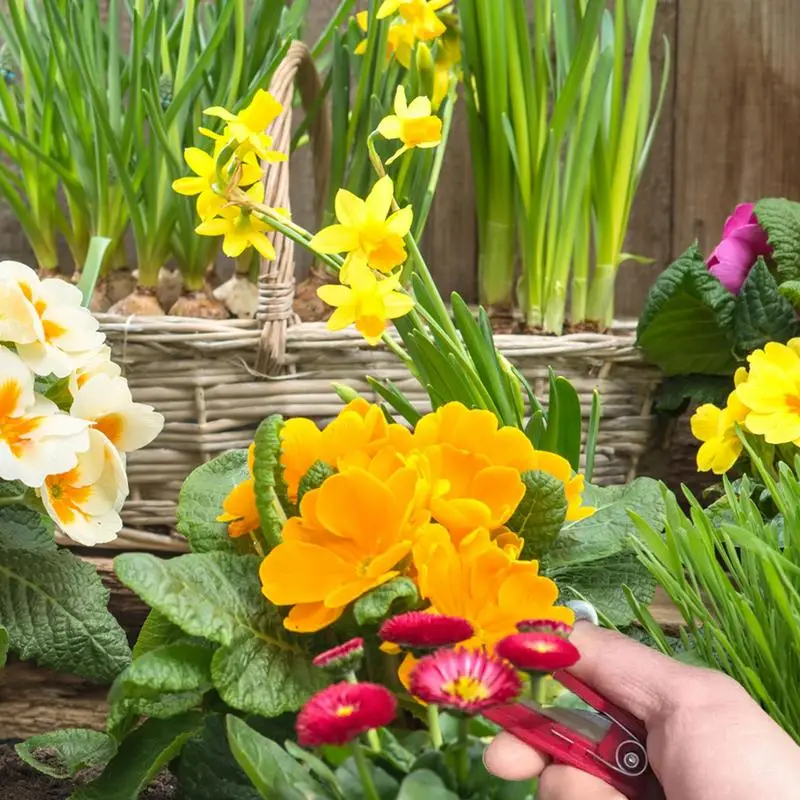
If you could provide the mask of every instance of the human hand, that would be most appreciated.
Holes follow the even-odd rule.
[[[737,683],[721,673],[684,665],[618,634],[581,622],[576,625],[571,640],[581,652],[581,659],[571,672],[617,705],[642,720],[648,731],[647,748],[649,760],[661,786],[654,785],[646,800],[751,800],[758,796],[774,800],[796,800],[800,795],[800,747],[774,723]],[[484,760],[489,771],[508,781],[527,780],[540,775],[539,800],[623,800],[622,795],[598,779],[571,767],[550,764],[549,759],[507,733],[500,733],[487,749]]]

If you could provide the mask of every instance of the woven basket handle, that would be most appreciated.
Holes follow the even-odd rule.
[[[267,131],[273,137],[275,150],[288,153],[291,144],[294,91],[298,90],[304,110],[315,114],[309,131],[312,148],[314,185],[314,209],[317,224],[321,219],[327,191],[331,148],[331,122],[327,103],[320,103],[322,84],[309,48],[302,42],[294,41],[273,76],[269,91],[285,108]],[[261,259],[259,279],[259,304],[257,318],[263,327],[256,360],[256,369],[263,374],[275,374],[280,372],[285,362],[286,334],[288,327],[296,321],[293,306],[295,287],[294,264],[294,242],[275,232],[269,235],[276,252],[276,260]],[[289,160],[278,163],[265,164],[265,205],[291,210]]]

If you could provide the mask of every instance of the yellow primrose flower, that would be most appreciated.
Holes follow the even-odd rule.
[[[229,535],[235,538],[248,535],[261,527],[260,516],[256,505],[255,486],[253,475],[254,461],[254,444],[250,444],[247,461],[249,478],[236,485],[226,497],[223,504],[223,513],[216,518],[217,522],[227,523]]]
[[[221,216],[211,219],[206,219],[195,229],[198,234],[208,236],[224,236],[222,249],[226,256],[236,258],[250,246],[254,247],[265,259],[272,260],[276,257],[274,246],[267,236],[273,229],[265,222],[258,218],[249,210],[237,206],[229,205],[219,210]],[[264,198],[264,185],[260,182],[253,185],[246,193],[254,203],[262,203]]]
[[[362,263],[356,262],[351,265],[349,272],[349,285],[323,285],[317,291],[318,295],[323,301],[336,309],[328,321],[328,328],[333,331],[340,330],[354,324],[357,330],[362,333],[368,343],[374,345],[379,342],[389,320],[401,317],[413,310],[414,301],[410,296],[397,290],[401,287],[399,279],[396,275],[379,280],[374,272]]]
[[[343,283],[351,283],[348,272],[353,264],[367,265],[384,273],[389,273],[405,262],[407,255],[403,239],[410,231],[413,220],[413,212],[410,205],[391,214],[394,192],[394,185],[390,177],[386,176],[376,182],[368,197],[364,200],[343,189],[338,192],[335,199],[335,212],[338,223],[325,228],[317,233],[309,243],[311,249],[323,254],[348,253],[349,257],[339,276]]]
[[[400,574],[415,542],[428,522],[429,513],[417,505],[417,476],[414,470],[400,470],[385,483],[361,469],[351,469],[326,479],[321,487],[305,494],[301,502],[300,516],[289,519],[283,529],[282,542],[267,555],[259,569],[263,593],[272,604],[293,606],[283,623],[288,630],[304,633],[315,632],[335,622],[352,601]]]
[[[771,341],[762,349],[754,351],[748,358],[750,366],[748,379],[736,387],[737,398],[750,410],[745,419],[745,426],[752,433],[763,436],[768,444],[783,444],[792,442],[800,446],[800,339],[793,339],[786,345]]]
[[[445,33],[446,27],[436,14],[437,11],[451,4],[452,0],[384,0],[378,11],[377,19],[384,19],[396,13],[400,15],[405,22],[412,26],[416,38],[423,41],[429,41],[435,39]]]
[[[731,469],[741,454],[743,447],[736,430],[736,425],[743,423],[749,410],[743,405],[734,390],[729,396],[727,405],[723,410],[712,404],[701,405],[695,412],[690,421],[692,434],[703,443],[699,449],[696,458],[698,470],[702,472],[709,471],[721,475]]]
[[[403,85],[399,86],[396,92],[394,107],[395,113],[384,118],[378,126],[377,130],[380,135],[389,140],[400,140],[403,146],[386,162],[388,166],[411,148],[434,148],[442,142],[442,120],[432,114],[432,106],[429,98],[422,96],[415,98],[409,105]]]
[[[216,216],[227,202],[226,198],[214,188],[217,181],[217,158],[224,145],[221,141],[216,144],[214,156],[196,147],[186,148],[184,152],[185,162],[196,175],[176,179],[172,185],[174,191],[185,196],[198,195],[197,208],[199,216],[203,219]],[[263,174],[254,152],[246,154],[238,163],[239,170],[237,185],[243,188],[248,187],[260,180]]]
[[[259,89],[248,106],[235,115],[223,107],[216,106],[205,109],[204,114],[220,118],[227,123],[224,134],[220,135],[201,129],[202,133],[218,140],[232,138],[238,142],[237,155],[242,158],[248,153],[253,152],[263,160],[271,162],[283,161],[287,159],[286,154],[272,150],[273,138],[264,132],[283,111],[283,106],[267,91]]]

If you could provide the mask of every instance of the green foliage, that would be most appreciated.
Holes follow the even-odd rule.
[[[176,756],[187,741],[201,729],[202,715],[193,712],[166,720],[150,719],[128,736],[121,745],[100,776],[72,795],[72,800],[137,800],[141,793],[157,774]]]
[[[668,375],[703,373],[723,375],[732,373],[737,363],[733,355],[734,340],[733,319],[736,300],[709,271],[696,245],[690,248],[659,276],[649,293],[638,327],[638,342],[648,358]]]
[[[398,577],[374,589],[362,596],[354,603],[353,611],[356,622],[361,626],[378,624],[389,616],[399,613],[415,605],[419,599],[416,585],[408,577]]]
[[[42,666],[109,683],[129,663],[130,653],[124,632],[107,609],[109,594],[93,567],[66,550],[57,550],[52,534],[52,526],[34,511],[18,506],[0,507],[0,618],[7,632],[9,647],[23,659],[32,659]]]
[[[656,399],[656,405],[659,411],[671,413],[679,413],[683,411],[690,400],[694,400],[697,404],[710,403],[720,406],[724,405],[728,396],[734,387],[732,376],[717,376],[697,374],[670,376],[661,382]]]
[[[396,800],[458,800],[458,795],[448,789],[443,780],[438,774],[429,770],[421,769],[408,775],[403,781]]]
[[[284,630],[279,612],[262,596],[258,575],[259,558],[255,556],[239,556],[223,553],[189,554],[167,561],[145,554],[125,554],[115,560],[118,577],[152,607],[188,634],[204,638],[221,646],[214,654],[211,665],[213,683],[223,700],[233,707],[265,716],[276,716],[286,711],[297,710],[311,693],[323,685],[323,676],[311,667],[309,654],[302,639],[293,637]]]
[[[508,523],[509,529],[517,533],[524,541],[521,557],[525,559],[540,559],[549,551],[559,534],[566,518],[567,508],[567,501],[563,483],[548,473],[541,471],[530,471],[522,474],[522,479],[525,486],[525,494]]]
[[[102,768],[113,758],[117,751],[117,744],[108,734],[86,729],[63,729],[32,737],[16,746],[16,752],[23,761],[43,774],[62,779],[68,778],[85,769]]]
[[[9,646],[9,639],[7,630],[4,627],[0,626],[0,669],[2,669],[6,664]]]
[[[734,333],[737,351],[742,357],[771,341],[785,342],[800,333],[800,324],[792,304],[778,290],[778,285],[763,258],[759,258],[749,274],[736,301],[736,308],[734,318]]]
[[[786,199],[764,198],[755,204],[755,214],[761,226],[767,232],[768,240],[773,252],[773,259],[777,265],[781,283],[800,280],[800,204]]]
[[[262,535],[269,550],[280,542],[282,528],[285,518],[276,489],[276,477],[280,470],[281,434],[284,419],[279,415],[272,415],[261,423],[255,435],[255,451],[253,473],[255,488],[256,505],[260,516]]]
[[[325,462],[318,460],[313,464],[303,476],[299,483],[297,500],[299,504],[306,493],[320,487],[327,478],[335,474],[335,470]]]
[[[761,511],[760,489],[746,476],[735,486],[725,477],[726,514],[711,516],[687,490],[690,512],[683,512],[674,496],[665,492],[667,513],[665,536],[649,521],[637,518],[638,532],[637,551],[655,580],[663,587],[687,623],[680,631],[683,647],[705,663],[722,670],[733,677],[800,744],[800,597],[795,589],[800,568],[800,479],[796,469],[780,463],[775,478],[747,444],[756,474],[766,487],[785,524],[778,525]],[[633,603],[640,621],[665,653],[673,654],[675,650],[642,604]]]
[[[198,467],[186,479],[181,489],[177,511],[177,525],[179,532],[187,538],[191,549],[194,553],[219,552],[234,552],[236,548],[228,533],[227,524],[215,521],[223,512],[223,502],[232,489],[238,484],[249,478],[247,463],[247,451],[230,451]]]

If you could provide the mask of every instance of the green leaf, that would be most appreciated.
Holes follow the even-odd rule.
[[[279,612],[263,597],[258,576],[259,557],[218,553],[190,554],[165,561],[149,554],[130,553],[117,557],[115,567],[119,578],[151,606],[192,636],[200,636],[222,645],[212,659],[212,678],[217,691],[228,704],[241,710],[271,716],[299,709],[311,693],[324,686],[324,676],[311,666],[311,659],[301,639],[292,636],[284,630]]]
[[[286,777],[293,786],[322,794],[324,790],[303,767],[276,743],[260,734],[239,718],[229,715],[226,721],[229,746],[237,762],[263,797],[269,800],[274,797],[277,790],[276,781],[281,776]]]
[[[94,567],[80,559],[68,550],[57,550],[41,527],[39,516],[21,513],[14,509],[4,509],[0,522],[0,616],[7,631],[11,648],[24,660],[34,660],[41,666],[109,684],[130,662],[130,652],[124,631],[107,609],[109,591],[103,585]],[[30,540],[27,547],[19,548],[14,545],[17,538],[25,532],[19,525],[25,519],[38,526],[29,530]],[[14,520],[7,528],[5,520]]]
[[[622,627],[630,624],[636,619],[623,587],[628,587],[636,599],[645,606],[649,606],[652,601],[657,583],[647,569],[633,554],[626,553],[622,555],[587,563],[571,568],[560,570],[551,576],[557,581],[562,600],[585,599],[592,603],[603,616],[615,626]]]
[[[271,548],[277,545],[281,540],[282,527],[285,520],[285,513],[279,508],[280,504],[276,488],[276,474],[280,471],[281,433],[283,418],[279,415],[272,415],[261,423],[255,436],[255,452],[253,472],[255,487],[256,504],[261,521],[262,532],[267,545]]]
[[[201,733],[187,743],[174,770],[179,782],[179,800],[243,800],[259,800],[260,796],[231,753],[227,741],[224,719],[221,715],[208,715]]]
[[[558,422],[556,434],[556,447],[554,451],[569,461],[573,470],[578,471],[580,466],[582,427],[581,407],[578,393],[569,381],[562,377],[556,377],[551,383],[551,391],[556,393],[558,408]]]
[[[98,279],[100,274],[106,251],[111,242],[110,238],[99,236],[94,236],[90,240],[86,259],[81,272],[78,288],[81,292],[83,299],[82,306],[88,307]]]
[[[734,316],[734,325],[736,349],[743,356],[763,346],[770,341],[786,342],[800,332],[800,328],[795,311],[791,303],[779,293],[777,284],[763,258],[759,258],[749,274],[737,299]]]
[[[655,528],[659,528],[663,525],[664,507],[662,491],[658,482],[650,478],[642,477],[625,486],[602,487],[588,485],[584,493],[584,504],[593,506],[597,509],[591,517],[575,522],[568,523],[543,561],[543,567],[548,574],[559,569],[608,558],[627,550],[629,537],[636,534],[636,527],[628,515],[628,508],[633,510]]]
[[[430,770],[423,769],[413,772],[403,780],[396,800],[458,800],[459,796],[448,789],[440,776]]]
[[[777,290],[796,308],[800,307],[800,280],[792,280],[781,283]]]
[[[5,666],[7,660],[9,645],[9,639],[7,630],[4,627],[0,626],[0,670]]]
[[[66,779],[87,768],[103,768],[117,752],[117,744],[108,734],[86,729],[63,729],[30,738],[24,742],[16,745],[16,752],[25,763],[42,773],[58,779]]]
[[[669,375],[691,373],[730,374],[737,364],[732,351],[734,341],[733,317],[736,300],[715,277],[711,275],[697,247],[693,246],[659,276],[649,293],[638,327],[638,343],[649,359]]]
[[[127,694],[147,696],[158,694],[183,693],[193,691],[204,691],[211,688],[211,660],[214,652],[212,647],[187,643],[163,645],[135,659],[122,675],[122,683]]]
[[[186,537],[193,553],[217,552],[236,552],[235,542],[229,537],[227,524],[215,521],[223,512],[223,502],[234,487],[249,478],[247,463],[247,451],[241,450],[226,453],[200,466],[191,473],[181,488],[177,511],[177,527],[179,532]]]
[[[310,772],[314,775],[340,800],[346,800],[335,774],[331,768],[319,757],[302,749],[289,738],[284,743],[284,747],[287,753],[298,761],[306,765]],[[385,740],[381,737],[381,743],[384,754],[386,751]],[[386,730],[381,728],[378,732],[379,736]]]
[[[146,619],[140,631],[132,654],[134,660],[158,648],[168,645],[193,640],[177,626],[157,611],[151,610]]]
[[[800,204],[786,199],[778,198],[764,198],[755,205],[755,214],[761,226],[767,233],[769,243],[773,251],[772,258],[776,265],[782,281],[793,281],[800,280]]]
[[[58,549],[55,541],[53,524],[49,519],[33,509],[20,505],[13,505],[0,508],[0,550],[8,550],[56,553]],[[4,483],[3,488],[13,493],[13,484]]]
[[[718,405],[724,405],[728,396],[734,387],[731,375],[725,376],[718,376],[694,374],[667,377],[663,380],[659,387],[656,397],[656,404],[659,411],[668,412],[681,412],[689,401],[693,401],[698,404],[711,403]]]
[[[336,777],[347,800],[373,800],[371,796],[367,796],[364,791],[362,781],[353,757],[348,757],[336,771]],[[395,800],[398,796],[399,782],[383,769],[368,762],[368,768],[376,787],[378,796],[382,800]]]
[[[567,501],[563,483],[545,471],[534,470],[523,473],[521,477],[526,488],[524,496],[508,523],[508,528],[518,534],[525,542],[521,555],[522,559],[539,559],[550,550],[559,535],[566,518],[567,508]]]
[[[335,470],[331,466],[325,462],[318,460],[310,467],[300,480],[298,488],[298,505],[306,493],[320,487],[327,478],[335,474]]]
[[[358,599],[352,608],[356,622],[361,626],[378,624],[393,613],[398,613],[400,609],[406,609],[416,604],[418,597],[416,585],[408,577],[398,577],[372,590]],[[394,604],[401,604],[399,608]]]
[[[151,719],[135,730],[122,742],[117,753],[100,776],[72,795],[72,800],[136,800],[157,774],[178,754],[185,743],[202,727],[202,714],[190,713],[182,716],[164,720]]]

